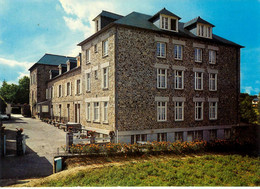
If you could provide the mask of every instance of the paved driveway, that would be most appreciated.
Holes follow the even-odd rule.
[[[7,157],[0,158],[0,179],[22,179],[28,178],[41,177],[46,176],[52,174],[53,166],[52,168],[54,154],[57,153],[57,148],[60,148],[65,145],[66,141],[66,133],[51,125],[44,123],[39,120],[30,118],[25,118],[20,115],[12,115],[12,120],[3,123],[6,129],[7,141]],[[23,156],[15,156],[16,150],[15,152],[16,145],[15,140],[16,132],[16,128],[23,128],[24,130],[23,134],[26,136],[26,154]],[[1,185],[1,180],[0,181],[0,187]]]

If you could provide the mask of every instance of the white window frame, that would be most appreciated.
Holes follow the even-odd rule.
[[[98,48],[96,43],[94,46],[94,52],[97,53],[98,52]]]
[[[212,140],[216,140],[217,138],[217,129],[211,129],[213,130],[209,130],[209,139]]]
[[[103,57],[108,56],[108,39],[107,39],[103,41],[102,42],[102,55]]]
[[[158,58],[165,58],[166,56],[166,43],[162,42],[157,42],[156,50],[157,48],[156,53],[156,54]]]
[[[175,121],[183,121],[184,119],[184,102],[175,102]],[[181,115],[180,113],[181,111]]]
[[[184,89],[184,71],[182,70],[174,70],[174,88],[180,90]],[[181,87],[180,84],[180,79],[181,81]],[[181,73],[181,75],[178,74]]]
[[[86,52],[86,63],[89,64],[90,64],[90,49],[87,49]]]
[[[209,50],[209,64],[216,64],[216,58],[217,52],[214,50]]]
[[[163,122],[167,121],[167,102],[163,101],[158,101],[157,104],[157,121],[159,122]]]
[[[100,102],[93,102],[93,122],[100,122]]]
[[[167,141],[167,133],[157,133],[157,142],[160,142]],[[164,137],[165,140],[163,140]]]
[[[108,74],[109,70],[108,67],[104,67],[103,69],[102,67],[102,88],[104,89],[108,89],[108,76],[109,72]]]
[[[203,90],[203,72],[195,72],[195,90]],[[201,74],[200,78],[199,75],[199,74]],[[200,89],[199,87],[200,85]]]
[[[158,68],[157,71],[157,88],[160,89],[166,89],[167,87],[167,69],[164,69]],[[162,73],[163,69],[165,71],[165,74]],[[164,77],[164,81],[163,79]]]
[[[81,80],[79,79],[77,79],[75,83],[76,85],[75,90],[76,88],[75,94],[80,95],[81,93]],[[79,85],[78,83],[79,80]]]
[[[48,87],[46,90],[46,99],[50,98],[49,97]]]
[[[183,46],[181,45],[175,44],[174,47],[174,58],[177,60],[182,60],[183,58]]]
[[[173,31],[177,32],[175,31],[178,31],[178,19],[174,17],[170,17],[165,15],[161,15],[160,23],[161,29],[166,30]],[[171,24],[171,20],[173,20],[171,19],[176,20],[176,24],[175,26],[176,30],[172,30],[171,27],[172,29]]]
[[[108,123],[108,103],[109,102],[105,101],[103,103],[103,121],[104,123]]]
[[[91,91],[91,73],[86,73],[86,91],[89,92]]]
[[[215,73],[209,73],[209,91],[217,91],[217,74]]]
[[[204,103],[205,102],[195,102],[195,119],[196,121],[200,121],[203,120],[203,111],[204,107],[203,109]],[[199,111],[201,115],[201,117],[199,117]]]
[[[91,103],[89,102],[87,103],[86,104],[86,119],[87,121],[91,121]]]
[[[195,61],[196,62],[201,63],[202,61],[202,50],[203,52],[202,48],[195,48],[194,51],[195,59],[194,57]]]
[[[209,119],[212,120],[216,120],[217,118],[218,103],[216,102],[209,102]]]

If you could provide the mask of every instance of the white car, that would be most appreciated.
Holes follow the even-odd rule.
[[[9,118],[10,117],[4,114],[0,114],[0,120],[8,120]]]

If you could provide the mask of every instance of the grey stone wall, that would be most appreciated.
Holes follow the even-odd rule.
[[[237,107],[238,102],[237,93],[239,89],[237,69],[238,62],[237,61],[237,49],[233,47],[212,43],[208,40],[191,39],[164,35],[142,30],[119,27],[118,31],[116,69],[117,113],[116,117],[119,130],[124,131],[148,129],[194,127],[204,126],[231,125],[238,123],[237,116],[238,112]],[[161,64],[169,66],[167,80],[168,89],[157,89],[156,84],[156,71],[155,64]],[[169,97],[167,109],[167,122],[157,122],[157,105],[155,101],[155,96],[165,97]],[[186,97],[184,112],[184,121],[174,121],[174,103],[171,97]],[[173,75],[174,71],[172,66],[185,66],[184,79],[184,90],[177,90],[173,88],[173,83],[174,79]],[[156,58],[156,41],[155,37],[162,37],[168,41],[166,47],[167,51],[166,58]],[[203,121],[195,121],[195,104],[193,101],[193,97],[201,98],[205,98],[204,106]],[[203,86],[204,90],[198,92],[194,88],[194,73],[193,68],[204,69],[203,82]],[[209,108],[208,98],[218,98],[218,120],[209,120]],[[185,42],[183,53],[183,60],[174,60],[174,45],[173,40],[180,40]],[[218,76],[217,91],[209,91],[209,76],[208,69],[218,70]],[[196,63],[194,60],[194,50],[193,43],[198,43],[203,46],[203,54],[202,63]],[[208,64],[208,52],[211,45],[218,49],[217,54],[217,63],[213,65]]]

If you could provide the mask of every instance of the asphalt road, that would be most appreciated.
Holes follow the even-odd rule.
[[[12,120],[3,122],[3,126],[6,128],[7,142],[7,156],[0,158],[0,187],[1,185],[1,180],[3,184],[3,179],[21,179],[36,178],[46,176],[52,174],[53,168],[53,158],[57,151],[58,147],[61,151],[61,146],[64,146],[66,143],[66,133],[53,126],[36,119],[29,118],[25,118],[20,115],[12,115]],[[26,154],[23,156],[16,156],[16,144],[15,140],[16,134],[16,128],[23,128],[23,133],[26,138]]]

